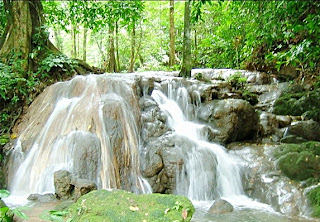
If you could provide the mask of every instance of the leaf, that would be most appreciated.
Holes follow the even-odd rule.
[[[131,206],[128,208],[132,211],[138,211],[140,209],[136,206]]]
[[[0,198],[5,198],[9,196],[10,196],[10,192],[6,190],[0,190]]]
[[[3,207],[1,208],[0,209],[0,218],[4,218],[5,217],[7,212],[9,211],[9,208],[7,207]]]
[[[12,211],[11,209],[12,213],[15,213],[13,214],[22,219],[28,219],[28,217],[25,213],[21,211],[16,209],[12,209]]]

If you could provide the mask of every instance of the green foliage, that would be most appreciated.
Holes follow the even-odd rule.
[[[312,119],[316,121],[320,121],[320,88],[316,88],[312,91],[305,89],[301,86],[295,84],[288,90],[283,93],[275,102],[273,106],[273,113],[279,115],[286,115],[303,116],[308,119]]]
[[[41,61],[40,60],[38,71],[37,69],[36,76],[37,76],[42,80],[44,80],[50,77],[48,73],[52,73],[54,69],[59,69],[64,72],[68,72],[69,71],[65,68],[67,67],[72,70],[75,68],[78,63],[77,64],[76,60],[71,59],[66,56],[62,54],[53,54],[51,53]]]
[[[196,79],[200,81],[206,82],[207,83],[211,83],[211,82],[208,78],[204,77],[202,73],[198,73],[193,77]]]
[[[15,114],[19,109],[18,107],[24,102],[30,102],[29,95],[35,88],[39,83],[39,79],[34,76],[33,74],[29,75],[25,75],[22,67],[24,60],[19,59],[19,54],[14,54],[16,55],[11,55],[8,64],[4,64],[0,62],[0,122],[1,124],[0,135],[9,131]],[[2,138],[2,142],[4,141]]]
[[[3,1],[0,1],[0,39],[2,35],[3,35],[6,24],[6,12],[4,6]]]
[[[274,157],[277,158],[277,165],[285,175],[294,180],[301,181],[306,180],[312,178],[319,178],[320,174],[319,175],[320,167],[320,142],[309,142],[298,144],[285,144],[281,145],[276,149],[274,153]]]
[[[242,92],[242,99],[246,100],[247,101],[252,105],[256,105],[259,101],[258,99],[258,95],[245,89],[243,89]]]
[[[93,191],[83,196],[74,204],[69,209],[69,216],[75,221],[131,221],[133,222],[138,221],[140,222],[145,220],[148,221],[162,222],[169,221],[190,221],[194,212],[194,208],[191,202],[186,197],[174,195],[152,194],[141,194],[139,195],[120,190],[109,191],[103,190],[96,190],[98,191]],[[186,219],[183,219],[182,212],[187,211]]]
[[[236,89],[238,89],[242,88],[246,85],[247,81],[247,78],[242,76],[243,75],[239,72],[236,73],[232,75],[227,78],[227,82],[233,87]]]
[[[311,190],[307,194],[307,196],[309,200],[313,210],[312,216],[316,217],[320,217],[320,186],[317,187]]]
[[[63,221],[69,222],[73,220],[71,219],[65,220],[65,219],[69,212],[67,210],[61,211],[49,210],[51,211],[44,212],[41,216],[40,214],[40,218],[48,221],[59,222],[65,222]]]
[[[13,215],[14,215],[20,218],[25,220],[28,219],[27,215],[22,212],[22,211],[17,208],[13,209],[11,209],[5,205],[0,208],[0,221],[3,222],[13,222]],[[9,196],[10,195],[9,191],[5,190],[0,190],[0,198],[4,198]]]

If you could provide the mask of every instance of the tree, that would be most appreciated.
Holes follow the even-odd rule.
[[[44,40],[40,43],[45,47],[50,50],[57,51],[57,49],[51,44],[46,35],[41,28],[44,24],[43,9],[40,1],[15,1],[5,0],[4,3],[6,9],[8,13],[7,16],[7,22],[4,34],[3,39],[0,44],[0,55],[2,62],[7,63],[10,58],[14,55],[16,55],[18,59],[22,61],[22,65],[23,71],[27,72],[32,70],[34,65],[34,61],[28,57],[29,55],[38,44],[35,40]],[[36,35],[38,38],[34,39]]]
[[[188,0],[185,2],[184,21],[184,30],[183,49],[183,55],[182,66],[181,70],[179,74],[180,77],[186,77],[184,78],[191,77],[191,71],[192,67],[191,58],[191,33],[190,10],[190,0]]]
[[[9,132],[22,112],[23,107],[32,101],[34,97],[44,89],[48,85],[53,83],[70,77],[76,74],[85,74],[89,72],[98,72],[100,71],[79,60],[71,60],[61,53],[49,40],[49,36],[44,26],[45,22],[42,3],[38,0],[20,1],[5,0],[3,1],[7,14],[6,16],[7,20],[3,36],[0,42],[0,74],[1,78],[0,97],[0,108],[1,124],[0,135],[5,131]]]
[[[170,23],[170,44],[169,61],[169,67],[172,67],[175,63],[175,35],[174,30],[175,32],[174,21],[174,0],[170,0],[170,9],[169,13]]]

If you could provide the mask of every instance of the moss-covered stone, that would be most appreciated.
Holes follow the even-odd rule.
[[[320,186],[317,187],[313,189],[308,192],[307,196],[310,202],[313,211],[312,216],[316,217],[320,217]]]
[[[301,181],[306,180],[310,178],[320,178],[320,142],[306,142],[308,143],[296,144],[284,144],[280,146],[275,150],[274,155],[277,159],[277,165],[282,172],[291,179],[294,180]]]
[[[141,222],[146,221],[155,222],[190,221],[194,212],[194,208],[190,200],[183,196],[156,194],[142,194],[138,195],[126,191],[118,190],[109,191],[105,190],[96,190],[98,191],[93,191],[83,196],[74,204],[69,209],[69,218],[73,218],[73,221],[88,221],[97,222],[101,221],[116,222],[133,222],[137,221]]]
[[[316,121],[320,121],[320,87],[312,91],[304,90],[299,88],[301,91],[293,90],[289,90],[283,93],[283,95],[278,98],[275,102],[273,106],[273,113],[279,115],[286,115],[303,116],[308,119],[312,119]]]

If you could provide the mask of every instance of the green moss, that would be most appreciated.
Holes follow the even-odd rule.
[[[303,116],[309,119],[313,119],[316,121],[320,121],[320,89],[318,88],[312,91],[306,90],[299,88],[299,90],[289,90],[283,93],[275,102],[273,106],[273,113],[279,115],[286,115]]]
[[[153,194],[143,194],[139,195],[120,190],[109,191],[105,190],[100,190],[96,191],[93,191],[83,196],[74,204],[69,209],[69,218],[72,218],[76,221],[106,221],[110,222],[114,221],[119,222],[152,221],[166,222],[179,221],[190,221],[193,213],[194,213],[194,208],[191,202],[186,197],[173,195]],[[184,220],[182,216],[182,211],[188,211],[187,218]]]
[[[315,188],[310,191],[307,195],[308,198],[312,207],[313,212],[312,215],[312,216],[316,217],[320,217],[320,186],[319,186]]]
[[[320,178],[320,143],[311,141],[312,142],[308,142],[299,144],[284,144],[280,146],[275,150],[274,155],[277,160],[277,165],[282,172],[291,179],[294,180],[301,181],[306,180],[312,178]]]
[[[247,90],[244,90],[242,93],[242,99],[243,99],[247,101],[252,105],[256,105],[259,102],[257,94],[254,93]]]

